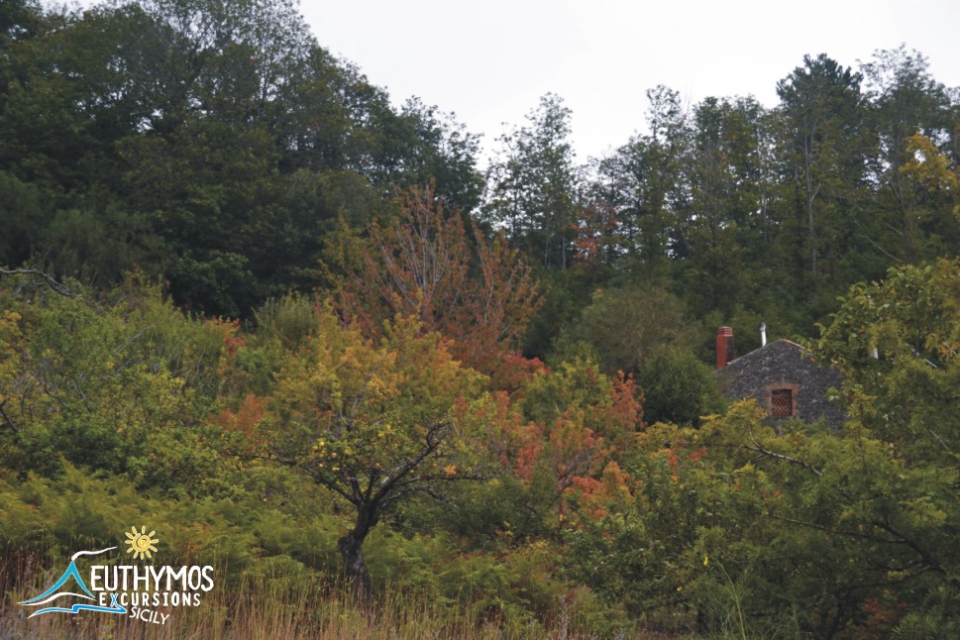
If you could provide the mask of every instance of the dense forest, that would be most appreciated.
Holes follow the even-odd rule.
[[[484,167],[479,138],[439,107],[411,98],[399,108],[387,93],[314,40],[292,0],[112,0],[85,11],[7,0],[0,4],[0,588],[0,634],[143,637],[141,622],[94,614],[90,625],[24,619],[18,604],[50,584],[75,550],[109,547],[132,526],[156,530],[166,561],[212,563],[218,572],[215,600],[176,616],[156,637],[264,637],[604,637],[939,638],[960,636],[960,144],[960,90],[937,83],[920,53],[901,46],[849,68],[825,54],[807,55],[776,84],[779,104],[767,108],[750,97],[716,97],[687,107],[670,87],[651,87],[642,130],[605,157],[579,163],[570,140],[571,111],[551,93],[498,139]],[[722,399],[710,366],[717,327],[733,326],[739,354],[759,347],[761,321],[775,337],[791,337],[845,374],[830,398],[847,416],[842,433],[798,420],[773,423],[762,406]]]

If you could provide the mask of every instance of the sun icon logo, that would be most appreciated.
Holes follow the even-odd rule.
[[[152,557],[151,551],[156,553],[157,549],[154,545],[158,543],[158,539],[152,537],[156,532],[152,530],[149,534],[145,533],[145,525],[138,534],[135,526],[125,535],[128,539],[125,543],[131,546],[127,549],[127,553],[133,553],[134,560],[144,556],[148,559]]]

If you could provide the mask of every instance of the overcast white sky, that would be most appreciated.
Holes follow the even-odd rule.
[[[320,43],[336,55],[357,64],[373,84],[386,88],[397,105],[413,95],[456,115],[472,132],[483,134],[484,150],[490,153],[505,126],[519,125],[547,91],[560,95],[573,113],[573,139],[579,161],[606,154],[644,127],[645,91],[660,83],[677,90],[692,104],[710,96],[753,95],[768,107],[776,104],[775,84],[802,63],[804,54],[826,53],[848,67],[869,59],[875,50],[897,48],[901,43],[926,55],[935,79],[951,87],[960,85],[960,0],[807,0],[788,2],[772,0],[589,0],[337,0],[302,0],[301,9]]]

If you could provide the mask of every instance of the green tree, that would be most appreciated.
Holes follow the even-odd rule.
[[[702,417],[722,412],[724,403],[719,393],[713,370],[701,362],[691,353],[668,344],[657,349],[641,363],[636,377],[645,399],[644,405],[645,417],[649,423],[666,422],[682,425],[699,426]]]
[[[0,402],[3,406],[2,465],[24,476],[29,472],[57,477],[66,463],[85,468],[91,473],[123,475],[137,486],[162,491],[183,491],[194,495],[217,480],[219,453],[227,444],[216,429],[208,429],[207,417],[220,406],[220,371],[232,359],[226,338],[236,331],[236,326],[188,319],[160,296],[159,289],[130,279],[123,287],[95,299],[89,290],[58,285],[47,277],[15,273],[0,282],[0,340]]]
[[[765,150],[771,143],[767,112],[753,99],[723,100],[708,98],[694,108],[692,116],[691,148],[684,160],[684,170],[690,191],[689,206],[679,222],[684,252],[677,277],[684,285],[682,290],[700,316],[711,310],[719,310],[729,315],[738,304],[758,305],[770,297],[764,294],[775,283],[772,272],[760,273],[747,265],[755,262],[770,263],[776,226],[771,209],[773,162]]]
[[[20,265],[30,256],[30,251],[37,243],[42,232],[45,212],[41,204],[39,190],[33,185],[23,183],[15,177],[0,171],[0,228],[6,230],[0,242],[0,265]]]
[[[398,186],[407,187],[424,184],[431,184],[434,191],[451,210],[458,211],[465,216],[475,213],[480,204],[484,184],[482,175],[477,167],[477,157],[479,153],[479,137],[468,132],[463,124],[457,122],[454,114],[439,113],[436,106],[427,107],[418,98],[411,98],[402,106],[401,117],[410,124],[412,133],[411,148],[405,153],[409,167],[404,181],[396,180]]]
[[[663,279],[669,275],[669,258],[686,255],[679,227],[679,212],[684,209],[686,199],[682,167],[688,144],[688,128],[678,92],[659,86],[647,92],[650,107],[647,116],[650,135],[635,135],[611,156],[600,161],[597,167],[597,177],[591,188],[591,196],[613,210],[627,254],[639,262],[643,276]]]
[[[955,220],[938,196],[930,193],[909,173],[900,169],[913,160],[917,149],[909,144],[913,135],[922,135],[930,139],[946,140],[952,127],[949,96],[946,88],[931,77],[926,59],[916,51],[908,52],[902,45],[899,49],[875,52],[872,60],[862,66],[871,107],[869,118],[870,131],[878,140],[878,152],[870,168],[876,188],[870,203],[872,226],[866,221],[861,222],[862,230],[884,258],[884,266],[902,262],[914,263],[922,259],[928,260],[952,251],[957,239]],[[864,272],[865,277],[882,277],[882,272],[873,274]]]
[[[565,269],[571,264],[575,217],[581,205],[581,179],[575,161],[574,151],[569,141],[571,112],[557,95],[547,94],[541,97],[539,107],[527,115],[528,124],[500,137],[501,153],[491,164],[487,174],[488,190],[484,218],[491,223],[507,229],[512,241],[530,255],[538,258],[544,267]]]
[[[863,185],[865,167],[863,140],[864,98],[859,87],[863,77],[823,54],[816,57],[804,56],[804,67],[799,67],[777,84],[783,130],[781,137],[785,177],[793,183],[794,212],[798,230],[805,227],[805,237],[797,245],[800,251],[797,257],[809,276],[803,284],[813,308],[820,306],[822,289],[831,282],[839,256],[844,252],[852,203],[856,200],[856,190]]]
[[[689,331],[685,331],[686,311],[682,302],[669,292],[654,286],[634,286],[595,290],[590,304],[584,308],[577,322],[566,329],[560,339],[560,350],[579,342],[588,344],[597,355],[601,369],[609,375],[615,375],[617,371],[636,372],[644,360],[662,346],[670,344],[689,346],[690,338]]]
[[[29,37],[34,34],[40,20],[41,11],[39,5],[32,0],[8,0],[0,10],[0,51],[4,51],[12,41],[25,37]]]

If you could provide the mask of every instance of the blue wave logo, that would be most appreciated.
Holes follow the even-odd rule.
[[[97,599],[86,585],[76,566],[76,559],[81,556],[93,556],[103,554],[118,547],[111,547],[97,551],[79,551],[72,556],[69,565],[59,579],[48,589],[36,597],[20,602],[20,605],[32,607],[47,605],[61,598],[68,597],[77,597],[97,602]],[[117,603],[117,594],[113,593],[111,597],[111,603],[109,607],[100,606],[96,604],[76,603],[69,607],[53,606],[45,607],[32,613],[29,617],[55,612],[75,614],[81,611],[93,611],[105,613],[125,614],[128,610]],[[72,579],[83,593],[67,590],[74,587],[65,586]]]

